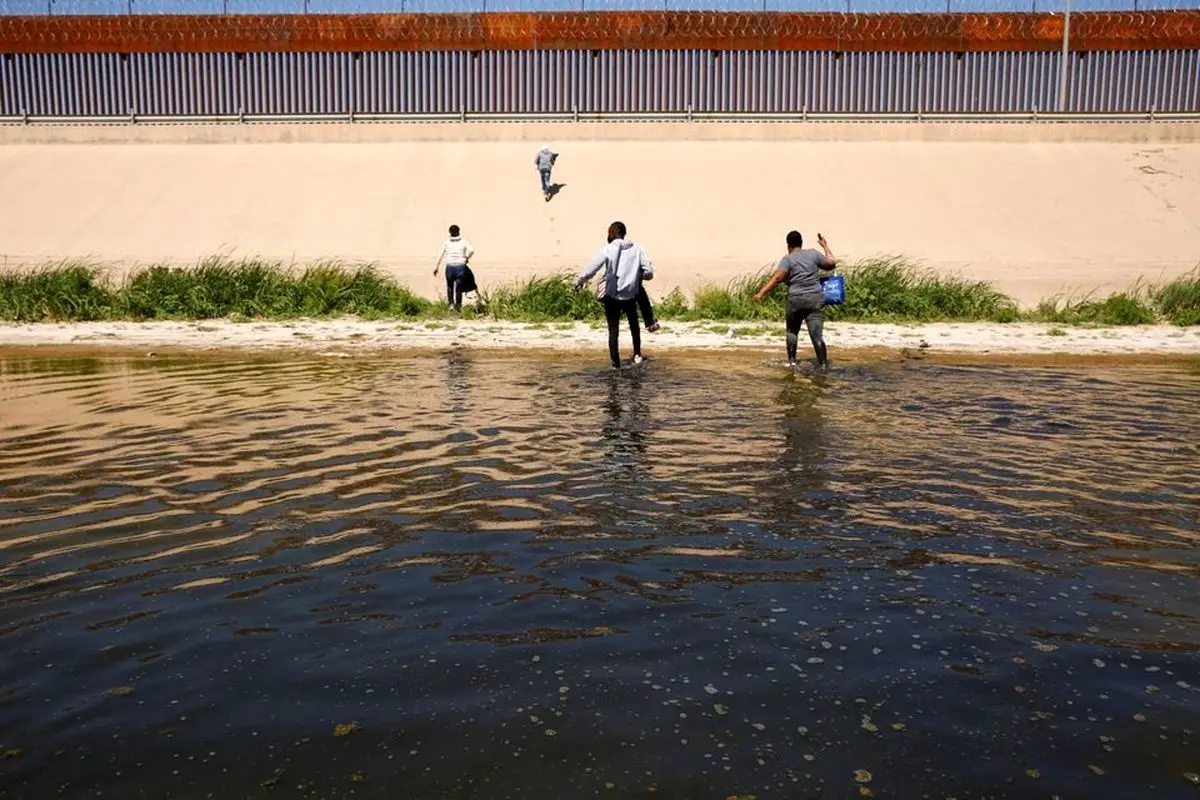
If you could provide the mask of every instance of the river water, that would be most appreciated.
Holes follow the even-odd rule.
[[[1019,364],[878,360],[843,364],[826,376],[787,373],[752,355],[664,356],[638,371],[609,374],[601,356],[446,352],[381,358],[0,358],[0,797],[729,798],[1197,797],[1200,768],[1200,364]]]

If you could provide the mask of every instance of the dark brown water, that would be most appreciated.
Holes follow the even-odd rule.
[[[1200,766],[1200,370],[1197,366],[960,366],[927,362],[847,364],[824,377],[792,376],[745,355],[733,359],[664,357],[637,373],[608,375],[600,358],[442,354],[384,360],[191,361],[0,358],[0,796],[7,798],[576,798],[860,797],[855,770],[869,770],[875,797],[1193,798]]]

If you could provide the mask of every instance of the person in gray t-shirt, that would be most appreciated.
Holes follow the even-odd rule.
[[[818,233],[818,242],[824,252],[803,248],[803,238],[798,231],[790,231],[786,238],[788,253],[781,259],[774,274],[753,298],[758,303],[780,283],[786,283],[789,287],[786,317],[787,335],[787,350],[789,366],[795,367],[798,344],[798,334],[802,323],[807,326],[819,367],[827,367],[827,351],[823,336],[823,315],[824,297],[822,289],[820,271],[834,269],[838,262],[822,234]]]

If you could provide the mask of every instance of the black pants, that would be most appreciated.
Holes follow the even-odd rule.
[[[637,300],[620,300],[605,298],[603,301],[608,331],[610,360],[614,368],[620,366],[619,349],[619,329],[620,319],[623,314],[628,320],[632,340],[634,356],[641,356],[640,348],[641,342],[638,324]]]
[[[655,319],[651,302],[644,288],[639,286],[639,291],[636,300],[637,306],[640,312],[644,326],[648,329],[655,324]]]
[[[819,365],[825,366],[827,362],[827,353],[823,335],[823,310],[824,300],[821,294],[788,297],[786,322],[787,332],[786,342],[789,362],[794,362],[797,356],[798,342],[798,335],[802,325],[806,325]]]

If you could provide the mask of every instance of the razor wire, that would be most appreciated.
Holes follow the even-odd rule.
[[[529,12],[670,11],[753,12],[894,13],[1062,13],[1068,6],[1072,12],[1103,11],[1159,11],[1200,9],[1200,0],[0,0],[0,16],[152,15],[177,14],[217,15],[226,14],[341,14],[359,15],[400,13],[447,14]]]

